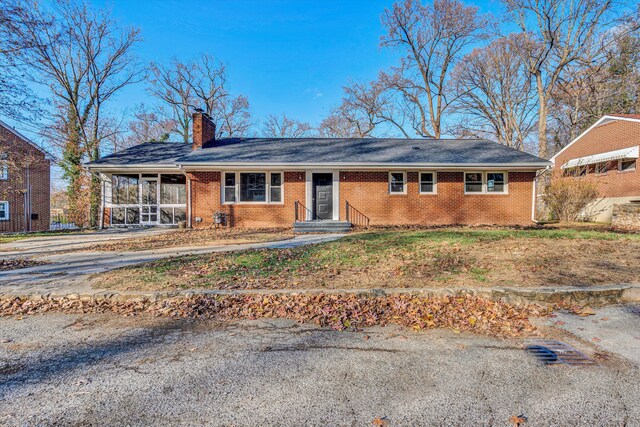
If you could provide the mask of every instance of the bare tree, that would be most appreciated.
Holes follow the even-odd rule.
[[[15,35],[24,31],[27,26],[42,29],[51,25],[50,20],[33,20],[33,16],[25,9],[29,5],[9,0],[0,0],[0,115],[17,119],[21,119],[27,116],[34,116],[41,111],[40,100],[26,83],[24,74],[25,62],[28,56],[26,52],[34,48],[30,40],[25,40]]]
[[[598,29],[606,25],[606,15],[612,4],[612,0],[504,0],[511,17],[519,27],[521,36],[517,45],[529,72],[535,83],[538,101],[538,153],[540,157],[548,158],[548,148],[547,127],[549,112],[549,101],[560,78],[569,65],[581,59],[584,55],[585,47],[590,45]]]
[[[166,119],[172,120],[175,125],[173,131],[179,135],[184,143],[191,141],[191,111],[196,101],[191,85],[186,81],[193,72],[186,68],[192,68],[192,65],[185,64],[174,58],[168,65],[163,65],[155,62],[151,63],[149,67],[152,77],[148,90],[150,94],[157,98],[166,108],[161,109],[164,113]]]
[[[381,46],[398,49],[404,55],[399,66],[393,68],[384,78],[388,87],[400,95],[405,105],[400,110],[410,114],[412,131],[421,136],[440,138],[443,114],[453,101],[454,94],[450,89],[450,72],[467,46],[485,39],[489,21],[487,17],[479,15],[477,7],[466,6],[458,0],[435,0],[431,3],[423,4],[418,0],[407,0],[393,4],[391,9],[385,10],[381,20],[387,32],[381,39]]]
[[[128,132],[124,141],[124,146],[128,147],[146,142],[159,142],[168,141],[172,132],[175,128],[175,121],[165,118],[159,114],[147,108],[144,104],[140,104],[135,110],[133,120],[129,121],[128,126]]]
[[[550,121],[548,133],[551,140],[550,148],[555,152],[579,135],[603,115],[619,113],[640,113],[640,5],[636,14],[632,15],[615,28],[598,37],[585,51],[584,57],[568,66],[552,92],[549,108]]]
[[[82,178],[85,173],[82,167],[83,159],[97,160],[100,156],[101,143],[115,131],[105,125],[113,122],[105,117],[104,105],[124,87],[141,79],[140,69],[135,66],[131,53],[133,47],[139,40],[139,30],[134,28],[120,28],[106,11],[91,9],[87,4],[70,1],[59,1],[54,4],[53,14],[33,0],[21,11],[23,22],[53,22],[50,26],[23,25],[13,36],[32,49],[26,50],[34,81],[45,83],[51,91],[56,109],[53,114],[61,134],[63,155],[60,163],[69,182],[69,202],[71,211],[79,211],[85,208],[79,204],[86,180]],[[90,222],[92,226],[97,225],[100,196],[99,180],[94,176],[89,184]]]
[[[514,48],[515,41],[504,39],[498,39],[486,47],[472,51],[456,67],[454,73],[457,95],[454,111],[462,114],[462,119],[455,129],[457,134],[493,139],[502,144],[521,150],[525,148],[525,141],[536,125],[535,104],[535,94],[530,77],[521,58]]]
[[[151,83],[150,92],[164,103],[168,105],[172,114],[171,118],[176,120],[178,130],[186,143],[190,140],[189,132],[192,108],[202,108],[217,124],[216,137],[235,136],[244,135],[251,126],[251,118],[248,99],[243,94],[233,98],[226,87],[227,79],[226,67],[210,55],[205,54],[196,60],[188,63],[182,62],[175,59],[167,66],[152,63],[151,68],[154,78]]]
[[[289,118],[284,114],[279,115],[269,114],[264,123],[262,131],[264,137],[283,138],[299,138],[307,136],[310,136],[313,129],[308,123],[301,122],[297,120]]]

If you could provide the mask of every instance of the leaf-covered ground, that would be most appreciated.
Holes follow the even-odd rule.
[[[234,244],[251,243],[282,240],[293,237],[293,233],[289,230],[283,229],[223,229],[208,228],[204,229],[179,229],[160,234],[119,240],[112,242],[96,244],[83,250],[90,251],[135,251],[173,247],[199,246],[213,244]]]
[[[31,267],[47,264],[46,262],[40,261],[24,258],[17,258],[15,259],[0,259],[0,271],[12,270]]]
[[[339,330],[394,324],[417,330],[435,328],[450,328],[457,332],[466,331],[496,336],[520,336],[532,333],[535,329],[528,318],[548,314],[548,310],[534,305],[515,305],[468,296],[464,297],[442,297],[432,298],[397,295],[374,297],[359,296],[352,294],[337,294],[291,295],[278,294],[272,295],[218,296],[203,296],[169,299],[152,302],[142,299],[122,301],[109,299],[97,300],[70,299],[65,297],[35,300],[16,298],[0,301],[0,316],[20,316],[56,312],[75,314],[100,313],[115,313],[125,315],[150,315],[162,317],[227,320],[277,318],[284,318],[302,322],[309,322]]]
[[[94,287],[124,290],[218,289],[262,289],[307,288],[348,289],[359,288],[537,286],[582,286],[640,281],[637,267],[640,263],[640,234],[628,234],[596,229],[533,229],[525,230],[503,229],[449,228],[428,230],[388,230],[352,234],[338,241],[290,249],[270,249],[173,258],[117,270],[98,276]]]

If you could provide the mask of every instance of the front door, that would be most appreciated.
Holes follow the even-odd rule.
[[[142,178],[141,185],[141,211],[140,220],[142,225],[156,225],[158,222],[158,182],[156,178]]]
[[[313,202],[314,218],[319,219],[333,219],[333,173],[314,173],[312,181],[313,183]]]

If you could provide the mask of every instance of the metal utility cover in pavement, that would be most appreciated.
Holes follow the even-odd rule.
[[[545,340],[541,339],[529,341],[525,345],[526,351],[538,359],[546,364],[561,364],[578,366],[591,365],[595,365],[594,361],[568,344],[555,340]]]

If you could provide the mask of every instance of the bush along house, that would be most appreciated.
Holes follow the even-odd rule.
[[[0,121],[0,233],[15,232],[46,231],[50,226],[50,155],[27,138],[8,125]]]
[[[87,165],[89,169],[103,177],[103,226],[175,225],[184,222],[187,227],[213,226],[217,220],[229,227],[293,227],[298,231],[345,230],[352,226],[479,224],[525,225],[532,223],[536,171],[551,164],[537,157],[490,141],[474,139],[286,138],[215,138],[215,125],[206,114],[196,110],[193,116],[193,143],[150,142],[132,147]]]
[[[582,179],[594,182],[597,186],[600,198],[588,207],[585,216],[600,222],[612,222],[615,210],[621,225],[640,226],[640,169],[638,162],[640,151],[640,115],[622,115],[605,115],[583,133],[572,141],[552,158],[554,175],[566,179]]]

